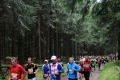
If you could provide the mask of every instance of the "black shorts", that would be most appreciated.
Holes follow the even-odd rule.
[[[45,77],[43,74],[43,78],[46,79],[50,76]],[[49,75],[49,74],[48,73],[48,75]]]

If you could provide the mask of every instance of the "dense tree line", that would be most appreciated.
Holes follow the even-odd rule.
[[[97,2],[97,0],[5,0],[7,1],[1,0],[0,5],[0,57],[1,61],[5,60],[7,58],[5,57],[14,56],[18,57],[20,65],[24,63],[27,58],[28,57],[32,56],[37,62],[41,62],[45,59],[49,59],[53,54],[64,59],[62,60],[66,60],[69,56],[74,56],[76,60],[79,56],[88,55],[107,55],[113,53],[120,52],[120,31],[119,27],[120,13],[119,11],[120,5],[119,6],[120,1],[118,0],[100,0],[100,2]]]

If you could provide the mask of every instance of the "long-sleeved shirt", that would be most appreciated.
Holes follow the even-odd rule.
[[[18,64],[16,64],[16,66],[11,65],[10,68],[10,79],[16,78],[18,80],[19,79],[24,80],[25,76],[26,76],[26,72],[22,66]],[[22,74],[20,73],[23,73],[23,76],[21,76]]]
[[[89,61],[84,61],[83,68],[84,66],[84,72],[90,72],[91,70],[91,62]]]
[[[77,64],[73,63],[74,64],[68,64],[67,68],[68,78],[69,79],[77,79],[78,78],[77,73],[78,72],[80,72],[80,68]]]

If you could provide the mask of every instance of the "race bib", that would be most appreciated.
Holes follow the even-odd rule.
[[[48,77],[48,74],[44,74],[44,77]]]
[[[31,68],[32,69],[28,69],[28,73],[31,74],[33,74],[33,69]]]
[[[84,64],[84,68],[89,68],[90,66],[90,64]]]
[[[69,73],[72,74],[74,74],[74,70],[73,69],[69,69]]]
[[[13,73],[11,74],[12,78],[13,79],[17,80],[17,74],[15,73]]]
[[[52,72],[50,73],[54,74],[58,72],[58,70],[56,69],[50,71]]]

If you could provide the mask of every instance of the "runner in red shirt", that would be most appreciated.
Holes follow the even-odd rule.
[[[101,62],[101,58],[99,56],[97,59],[97,62],[99,70],[100,72]]]
[[[80,66],[81,71],[79,73],[79,79],[82,80],[82,79],[84,76],[84,71],[83,64],[83,60],[81,59],[78,65]]]
[[[10,67],[10,71],[9,80],[24,80],[25,76],[26,76],[26,72],[22,66],[17,63],[17,60],[14,56],[11,60],[12,65]],[[23,76],[21,76],[21,73],[23,73]]]
[[[90,58],[87,56],[85,58],[84,64],[83,62],[84,74],[85,80],[89,80],[91,69],[91,63],[88,59]]]
[[[92,63],[92,57],[90,55],[88,60],[91,62],[89,63]]]

